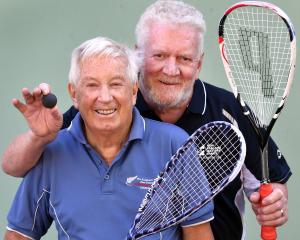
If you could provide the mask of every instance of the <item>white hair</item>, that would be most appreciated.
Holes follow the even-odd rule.
[[[201,12],[196,9],[196,8],[181,1],[173,0],[158,0],[147,8],[140,18],[136,26],[135,32],[136,38],[136,42],[138,47],[143,49],[146,45],[147,34],[149,30],[149,23],[154,22],[158,22],[176,24],[186,25],[193,26],[198,32],[199,40],[199,44],[198,48],[200,56],[203,52],[204,42],[204,36],[206,29],[206,25]]]
[[[83,43],[78,47],[73,50],[71,58],[71,64],[69,74],[69,82],[75,85],[78,81],[80,77],[80,63],[85,59],[92,57],[102,56],[114,58],[122,58],[127,65],[126,72],[127,77],[135,84],[138,80],[138,73],[139,69],[140,61],[136,53],[127,47],[108,38],[102,37],[98,37],[88,40]]]

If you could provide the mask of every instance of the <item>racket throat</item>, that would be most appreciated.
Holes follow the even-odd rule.
[[[270,182],[269,175],[268,158],[268,140],[263,148],[262,153],[262,162],[261,160],[262,166],[262,184],[265,184]]]

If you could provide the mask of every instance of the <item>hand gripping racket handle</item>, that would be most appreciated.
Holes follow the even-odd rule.
[[[262,240],[276,240],[277,236],[276,229],[275,227],[265,226],[261,226],[261,236]],[[264,184],[261,184],[259,191],[261,199],[261,201],[273,191],[272,185],[267,183],[262,183]]]

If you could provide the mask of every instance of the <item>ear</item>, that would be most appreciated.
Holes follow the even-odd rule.
[[[133,89],[132,102],[134,106],[136,103],[138,88],[138,83],[136,83],[133,85]]]
[[[68,83],[68,91],[73,103],[73,105],[77,110],[78,108],[78,104],[76,96],[76,86],[75,88],[74,84],[70,83]]]

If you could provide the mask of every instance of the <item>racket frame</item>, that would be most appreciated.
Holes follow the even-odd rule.
[[[214,121],[204,125],[194,132],[176,152],[167,163],[163,171],[160,172],[158,176],[154,181],[151,187],[146,194],[141,204],[137,214],[135,218],[133,226],[130,230],[130,232],[127,237],[127,240],[132,240],[147,236],[162,231],[183,221],[189,217],[190,215],[198,210],[211,200],[225,187],[231,182],[233,181],[240,171],[244,163],[246,152],[246,145],[245,140],[242,134],[239,129],[230,123],[223,121]],[[157,188],[162,184],[164,180],[164,176],[169,169],[179,160],[180,155],[184,153],[186,149],[188,149],[190,145],[194,144],[193,139],[198,133],[214,126],[219,126],[217,125],[221,125],[232,128],[235,132],[240,142],[241,149],[240,150],[240,157],[237,162],[236,165],[226,181],[225,181],[214,190],[209,198],[206,199],[192,209],[173,219],[167,226],[163,227],[159,224],[157,227],[150,230],[139,233],[135,233],[134,227],[139,221],[143,214],[144,210],[154,194]]]
[[[232,91],[239,103],[242,109],[243,114],[248,118],[257,136],[261,150],[262,174],[260,192],[261,200],[273,191],[270,183],[268,161],[268,143],[271,131],[280,114],[281,113],[289,93],[294,76],[296,61],[296,37],[294,27],[286,13],[276,6],[270,3],[258,1],[245,1],[236,3],[226,10],[224,16],[221,18],[219,26],[219,36],[218,38],[221,56],[222,60],[229,84],[230,84]],[[279,104],[268,125],[259,126],[251,114],[251,110],[245,103],[240,94],[233,77],[226,54],[226,44],[224,38],[224,26],[227,16],[233,11],[238,8],[245,7],[249,7],[247,6],[268,8],[281,17],[287,28],[289,33],[290,43],[290,67],[286,87],[284,91]],[[265,240],[271,240],[276,239],[277,236],[275,227],[261,226],[261,237]]]
[[[270,3],[257,1],[244,1],[235,4],[226,10],[224,16],[221,18],[219,26],[219,45],[223,63],[227,78],[232,90],[234,95],[240,104],[244,115],[247,116],[257,135],[261,149],[262,159],[262,183],[269,183],[268,156],[268,142],[270,135],[272,129],[277,119],[283,108],[291,87],[292,81],[294,77],[295,68],[296,62],[296,38],[294,28],[288,16],[278,7]],[[238,90],[231,71],[229,65],[226,54],[226,44],[224,38],[224,24],[228,15],[233,11],[238,8],[245,7],[249,6],[256,7],[261,7],[266,8],[271,10],[280,16],[285,23],[290,35],[291,47],[290,69],[286,87],[283,95],[277,109],[274,114],[268,126],[258,126],[250,113],[251,109],[247,106]]]

